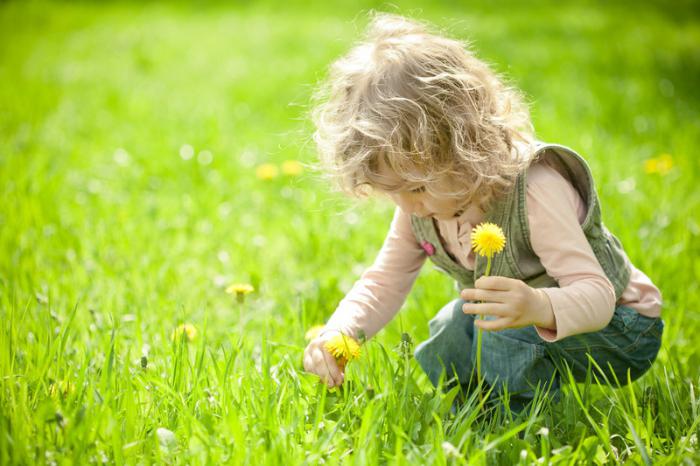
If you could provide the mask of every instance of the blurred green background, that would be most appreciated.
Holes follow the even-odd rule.
[[[602,198],[605,223],[623,242],[633,262],[662,288],[666,331],[661,360],[647,378],[655,378],[672,366],[697,391],[699,352],[700,199],[697,148],[700,143],[700,11],[696,2],[265,2],[0,2],[0,293],[2,394],[1,459],[18,462],[41,458],[99,457],[101,451],[110,461],[152,459],[161,453],[147,441],[159,425],[178,433],[178,447],[188,452],[187,439],[202,421],[193,396],[226,380],[241,380],[265,364],[287,363],[288,376],[315,387],[300,371],[305,329],[324,321],[380,247],[393,210],[384,200],[355,202],[332,192],[322,176],[308,167],[316,161],[308,116],[311,95],[330,63],[358,40],[373,8],[431,21],[451,36],[470,41],[475,53],[526,93],[539,139],[572,146],[589,160]],[[402,331],[419,341],[427,336],[427,321],[453,294],[452,284],[427,265],[402,312],[376,339],[376,348],[397,346]],[[186,321],[199,329],[197,353],[208,357],[187,367],[199,370],[178,375],[182,354],[169,342],[172,329]],[[303,458],[304,452],[328,453],[316,443],[256,444],[264,431],[250,427],[238,448]],[[307,164],[304,172],[260,180],[257,167],[291,160]],[[285,393],[290,403],[310,403],[318,393],[267,378],[270,389]],[[223,290],[234,282],[251,283],[256,289],[241,306]],[[186,377],[159,396],[142,398],[146,385]],[[51,387],[70,379],[78,389],[66,400],[51,395]],[[668,455],[679,447],[680,434],[669,434],[653,451]],[[252,380],[226,395],[254,400],[259,394]],[[45,424],[57,414],[82,426],[70,432]],[[222,376],[212,377],[232,352],[240,355]],[[144,374],[136,361],[145,354],[154,370]],[[228,408],[242,418],[256,410],[239,405]],[[358,368],[358,378],[379,374],[382,368]],[[576,435],[564,428],[560,443],[577,443]],[[414,371],[419,388],[429,392],[425,377]],[[219,447],[207,445],[210,460]]]

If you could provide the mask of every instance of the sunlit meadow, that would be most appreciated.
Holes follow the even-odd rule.
[[[698,433],[700,429],[700,205],[698,149],[700,142],[700,15],[694,2],[391,2],[296,2],[187,3],[183,2],[53,3],[0,1],[0,464],[220,464],[605,464],[692,464],[699,461]],[[665,296],[663,349],[652,370],[633,385],[620,389],[568,383],[559,400],[543,394],[532,410],[517,416],[504,405],[484,408],[475,396],[454,413],[450,408],[455,392],[434,391],[411,357],[412,347],[427,336],[427,320],[456,293],[451,282],[427,265],[399,316],[348,363],[347,383],[339,390],[328,391],[301,367],[305,333],[326,318],[381,246],[393,208],[382,199],[356,203],[331,192],[325,180],[311,168],[315,160],[308,113],[312,91],[331,61],[345,51],[365,26],[371,7],[430,20],[458,38],[470,40],[480,56],[527,93],[539,138],[572,146],[588,159],[597,181],[607,225],[621,239],[633,262],[658,284]]]

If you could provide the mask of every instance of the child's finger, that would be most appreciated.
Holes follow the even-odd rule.
[[[343,381],[343,376],[339,369],[336,361],[334,357],[328,353],[324,351],[324,359],[328,372],[334,383],[334,385],[341,385]]]
[[[471,288],[473,289],[465,289],[461,291],[460,295],[464,300],[469,301],[481,301],[502,303],[506,301],[507,294],[501,291],[496,291]]]
[[[464,303],[462,309],[465,314],[482,315],[491,315],[503,317],[510,316],[512,314],[506,305],[495,303]]]
[[[328,386],[330,389],[336,385],[339,385],[340,381],[339,377],[334,372],[334,368],[336,373],[338,372],[337,365],[331,355],[321,349],[317,349],[312,355],[315,371]]]
[[[512,288],[514,279],[506,277],[496,276],[483,276],[475,281],[475,287],[479,289],[483,289],[503,291],[507,291]]]
[[[332,387],[332,379],[329,374],[328,368],[323,353],[320,349],[315,349],[311,355],[312,363],[313,370],[312,371],[320,377],[322,381]]]
[[[494,331],[502,330],[513,327],[514,319],[507,317],[494,320],[475,320],[475,325],[483,330]]]
[[[313,372],[313,363],[310,355],[306,351],[303,358],[303,362],[304,370],[308,372]]]

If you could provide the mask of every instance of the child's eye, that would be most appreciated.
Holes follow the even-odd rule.
[[[420,193],[425,192],[426,188],[423,186],[415,188],[410,191],[412,193]]]

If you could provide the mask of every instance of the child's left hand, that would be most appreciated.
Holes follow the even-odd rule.
[[[462,290],[461,297],[468,301],[483,301],[474,303],[468,302],[463,305],[463,312],[467,314],[496,316],[496,320],[475,320],[475,325],[484,330],[502,330],[508,328],[518,328],[533,325],[544,328],[555,329],[556,324],[550,301],[546,294],[541,290],[531,287],[521,280],[496,276],[480,277],[475,283],[475,288]]]

